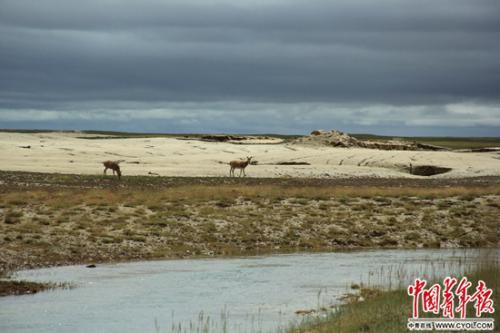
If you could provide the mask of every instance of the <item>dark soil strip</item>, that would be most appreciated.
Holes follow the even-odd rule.
[[[468,187],[500,185],[500,177],[496,176],[473,177],[467,178],[432,178],[420,179],[398,178],[376,178],[370,177],[348,178],[249,178],[209,177],[198,177],[128,176],[124,175],[121,180],[111,176],[93,175],[81,175],[4,171],[0,171],[0,193],[14,189],[19,190],[25,188],[30,190],[36,187],[87,188],[121,188],[126,189],[155,188],[162,189],[170,187],[193,185],[273,185],[287,187],[307,186],[322,187],[338,186],[355,187],[364,186],[387,187],[414,187],[418,188],[459,186]]]

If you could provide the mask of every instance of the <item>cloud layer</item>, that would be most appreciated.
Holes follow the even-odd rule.
[[[119,127],[128,121],[141,120],[125,126],[130,130],[145,130],[157,126],[156,119],[167,119],[171,122],[167,129],[197,130],[196,122],[223,131],[281,131],[288,129],[302,132],[319,123],[325,127],[364,128],[373,131],[390,131],[391,126],[404,126],[409,132],[424,128],[443,128],[470,128],[470,134],[490,133],[500,129],[500,45],[496,40],[500,34],[500,4],[497,0],[381,1],[356,0],[346,1],[130,1],[97,0],[85,1],[0,1],[0,127],[41,124],[58,126],[72,122],[74,127],[91,125],[95,122]],[[279,119],[271,128],[268,119]]]

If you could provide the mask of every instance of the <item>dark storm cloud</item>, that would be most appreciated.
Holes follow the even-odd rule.
[[[213,103],[228,101],[246,104],[233,112],[268,112],[287,113],[291,103],[298,103],[306,113],[319,104],[324,113],[335,113],[334,120],[361,123],[376,114],[374,106],[389,105],[392,113],[384,115],[398,119],[414,106],[420,111],[406,113],[421,121],[435,121],[437,126],[449,114],[446,106],[461,103],[474,106],[473,111],[486,106],[488,119],[498,126],[500,95],[500,44],[496,41],[500,33],[500,2],[496,0],[395,1],[277,1],[34,1],[0,1],[0,106],[0,120],[11,120],[13,110],[28,110],[35,119],[59,110],[78,119],[108,110],[163,110],[164,115],[181,112],[194,116],[213,109]],[[230,114],[229,103],[222,103],[219,109]],[[196,107],[186,108],[186,103],[195,103]],[[245,118],[249,124],[255,120]]]

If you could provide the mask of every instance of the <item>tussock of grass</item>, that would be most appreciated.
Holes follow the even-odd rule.
[[[17,295],[34,294],[42,291],[55,289],[58,288],[72,288],[71,284],[65,283],[50,283],[36,282],[20,280],[9,280],[10,272],[0,267],[0,297],[4,296]]]
[[[50,290],[60,288],[69,288],[70,285],[62,283],[57,284],[51,283],[45,283],[26,281],[0,280],[0,297],[4,296],[17,295],[35,294],[42,291]]]

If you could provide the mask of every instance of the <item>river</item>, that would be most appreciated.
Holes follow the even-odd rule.
[[[500,250],[468,250],[423,249],[419,250],[383,250],[325,253],[306,253],[238,258],[195,259],[152,261],[98,265],[93,269],[82,266],[70,266],[20,271],[15,274],[16,278],[36,281],[69,282],[75,286],[70,289],[58,289],[33,295],[0,297],[0,333],[43,332],[85,333],[92,332],[120,333],[135,332],[195,332],[199,327],[210,326],[212,332],[222,331],[233,332],[272,332],[302,318],[294,313],[300,309],[311,309],[340,303],[339,297],[349,291],[351,284],[360,282],[388,287],[400,284],[404,286],[418,276],[438,276],[461,271],[466,265],[478,263],[478,258],[484,258],[484,251],[499,255]]]

